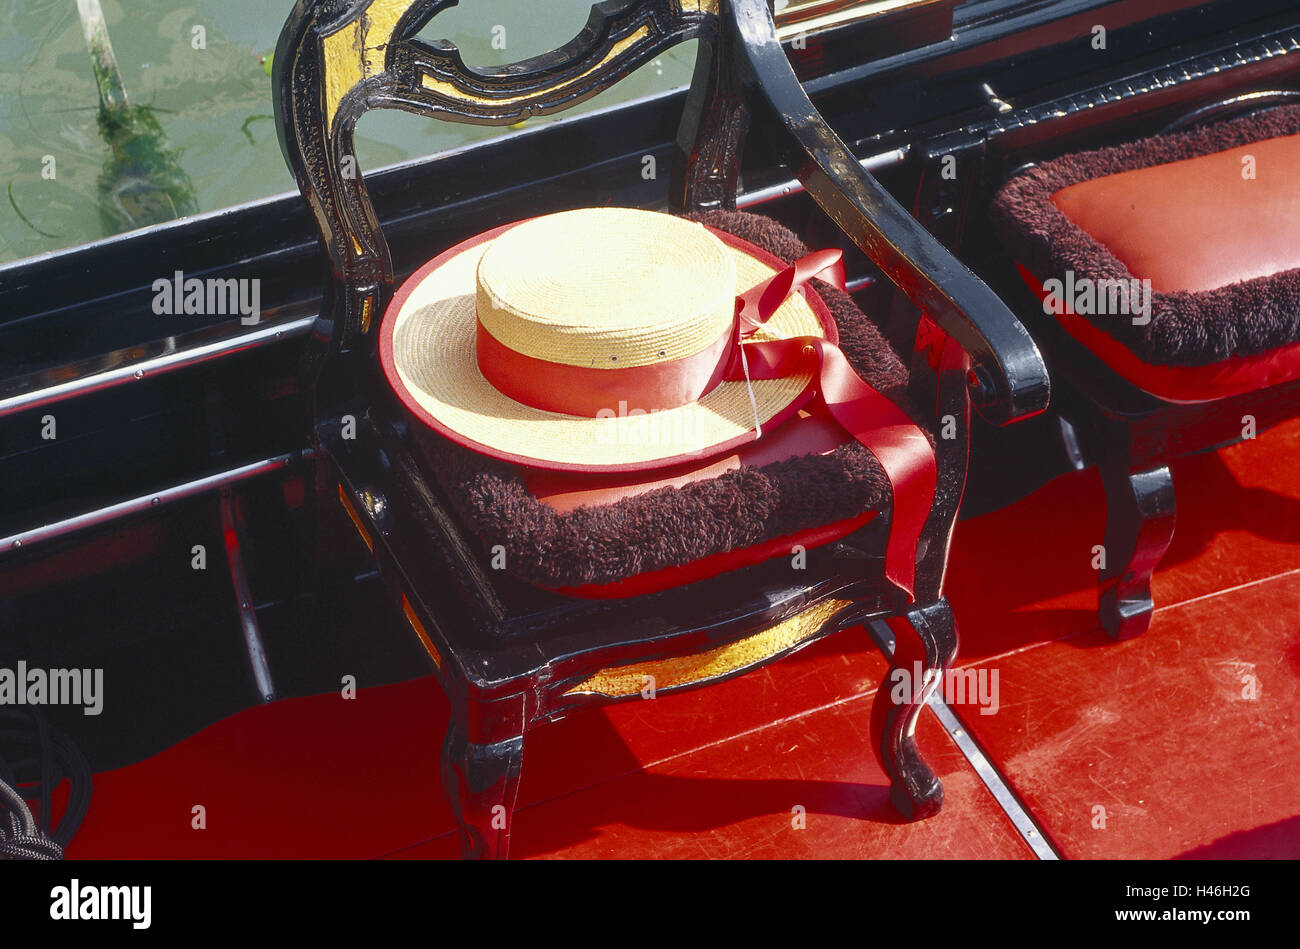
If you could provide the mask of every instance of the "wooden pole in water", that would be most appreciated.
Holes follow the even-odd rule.
[[[77,7],[89,51],[100,100],[98,126],[110,153],[98,180],[100,213],[106,235],[165,221],[199,211],[193,185],[178,161],[179,155],[169,147],[165,133],[148,107],[130,107],[99,0],[77,0]]]
[[[98,89],[101,109],[108,112],[125,112],[128,107],[127,97],[109,35],[103,12],[99,0],[77,0],[77,7],[85,39],[92,58],[92,65]]]

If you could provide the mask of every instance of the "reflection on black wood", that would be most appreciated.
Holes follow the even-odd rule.
[[[877,756],[891,783],[891,800],[905,818],[920,819],[931,816],[941,810],[944,794],[939,779],[921,755],[915,739],[917,720],[931,693],[942,684],[947,671],[956,657],[958,646],[956,623],[949,604],[942,598],[934,604],[916,609],[887,621],[896,641],[890,661],[890,672],[876,694],[872,711],[872,734],[877,737]]]
[[[448,726],[442,753],[442,775],[445,794],[460,828],[463,858],[505,859],[509,853],[510,839],[523,758],[523,735],[487,744],[479,744],[468,741],[462,726],[453,719]]]
[[[704,33],[701,37],[693,77],[678,132],[670,188],[670,205],[675,212],[699,211],[720,208],[734,210],[743,148],[750,121],[750,113],[736,69],[735,36],[729,29]]]
[[[1099,607],[1102,624],[1112,638],[1123,640],[1140,635],[1149,627],[1153,607],[1150,584],[1153,572],[1170,545],[1175,526],[1175,494],[1170,468],[1163,466],[1139,472],[1130,472],[1124,458],[1103,461],[1101,471],[1106,497],[1106,529],[1104,545],[1104,566],[1100,573]]]

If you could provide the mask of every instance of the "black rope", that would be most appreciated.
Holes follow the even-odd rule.
[[[0,708],[0,859],[62,859],[64,849],[79,828],[88,809],[92,785],[91,769],[84,755],[65,733],[53,725],[36,709]],[[66,778],[71,783],[67,806],[57,828],[51,828],[53,790]],[[39,801],[39,822],[33,815],[27,801]]]

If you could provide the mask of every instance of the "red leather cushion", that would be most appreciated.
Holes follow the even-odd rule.
[[[1288,135],[1210,154],[1091,179],[1054,192],[1050,199],[1065,215],[1115,255],[1135,277],[1150,279],[1153,292],[1191,291],[1197,292],[1300,267],[1300,135]],[[1253,156],[1255,178],[1243,178],[1243,157]]]

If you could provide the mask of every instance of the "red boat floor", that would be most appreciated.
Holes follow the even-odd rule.
[[[1173,468],[1179,508],[1174,542],[1154,579],[1157,610],[1148,634],[1124,644],[1113,643],[1098,629],[1092,547],[1100,542],[1105,509],[1099,479],[1091,469],[1060,478],[1012,507],[961,524],[954,545],[948,592],[962,627],[961,667],[984,673],[998,701],[952,707],[1057,850],[1065,857],[1299,857],[1300,844],[1300,421],[1228,449],[1180,460]],[[932,857],[1033,858],[1033,853],[932,713],[923,714],[917,740],[945,783],[946,807],[936,818],[909,825],[892,816],[884,777],[869,752],[870,698],[886,666],[864,631],[851,629],[755,673],[710,688],[584,712],[529,734],[512,850],[516,857]],[[431,678],[359,691],[351,701],[335,694],[288,700],[238,713],[140,764],[96,775],[91,807],[70,857],[452,857],[459,849],[437,771],[446,704]],[[205,829],[195,829],[195,807],[202,807]]]

